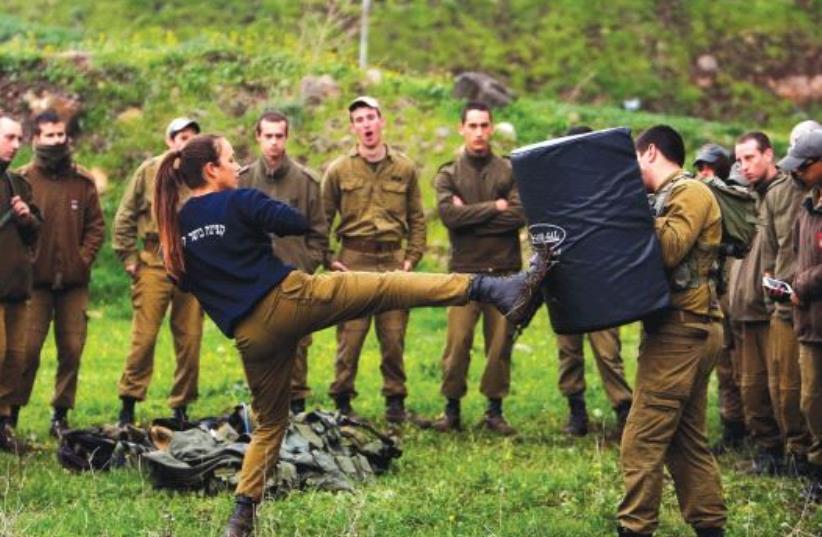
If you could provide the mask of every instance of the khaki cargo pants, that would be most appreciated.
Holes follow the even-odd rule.
[[[10,415],[10,407],[13,402],[13,396],[20,380],[26,355],[26,340],[28,317],[28,305],[26,301],[18,302],[0,302],[0,416],[6,417]]]
[[[27,404],[31,395],[37,371],[39,369],[41,352],[52,320],[54,320],[54,334],[57,352],[57,366],[54,396],[51,403],[53,407],[74,408],[76,391],[81,358],[86,338],[87,324],[88,287],[74,287],[68,289],[56,290],[37,288],[33,291],[29,305],[29,311],[25,362],[23,366],[19,388],[13,397],[12,404],[22,406]]]
[[[441,390],[442,394],[449,399],[460,399],[467,393],[467,379],[475,328],[480,316],[483,316],[483,330],[485,346],[486,366],[480,383],[480,392],[489,399],[501,399],[508,395],[510,384],[510,373],[514,328],[494,305],[472,301],[464,306],[455,306],[448,308],[448,324],[446,345],[442,359],[443,380]]]
[[[769,335],[772,373],[769,377],[769,388],[774,414],[784,442],[786,454],[805,455],[810,445],[810,436],[800,408],[800,398],[801,384],[799,358],[799,345],[791,322],[784,320],[775,312],[771,319]]]
[[[275,469],[280,447],[288,421],[290,394],[290,382],[295,349],[300,339],[312,332],[345,321],[392,310],[426,306],[458,305],[467,303],[470,276],[454,274],[432,274],[395,272],[379,273],[347,272],[311,276],[295,270],[265,297],[237,327],[234,333],[252,395],[252,407],[259,422],[245,456],[236,493],[260,501],[264,491],[266,475]]]
[[[744,411],[740,389],[739,355],[741,347],[741,323],[731,322],[726,316],[723,320],[724,338],[723,347],[717,361],[716,369],[718,384],[720,416],[723,422],[735,422],[744,423]]]
[[[291,400],[304,400],[308,398],[311,392],[308,382],[308,350],[313,341],[311,336],[308,335],[299,341],[295,351],[291,381]]]
[[[618,327],[605,330],[587,333],[589,340],[602,381],[603,386],[612,406],[616,408],[622,404],[631,402],[632,396],[631,389],[625,378],[623,362],[621,356],[621,345]],[[559,389],[564,396],[568,397],[585,391],[584,333],[572,335],[557,335],[557,342],[559,353]]]
[[[171,409],[185,406],[197,398],[200,353],[203,325],[203,310],[193,295],[181,291],[169,280],[163,267],[141,265],[132,288],[133,319],[132,323],[131,346],[119,383],[118,392],[120,397],[130,397],[140,401],[144,400],[153,374],[155,347],[158,333],[165,315],[170,305],[170,325],[176,357],[176,366],[173,383],[168,402]]]
[[[405,334],[408,321],[408,311],[404,309],[395,309],[374,315],[374,322],[381,353],[380,369],[383,379],[382,396],[407,396],[407,390],[405,385],[406,377],[403,358]],[[361,351],[371,325],[372,315],[340,323],[337,328],[337,352],[335,360],[335,378],[330,387],[329,393],[333,398],[342,395],[356,396],[355,383]],[[352,271],[385,272],[401,270],[405,252],[401,249],[375,253],[365,253],[343,247],[338,259]]]
[[[822,467],[822,344],[812,344],[800,343],[799,351],[801,374],[801,392],[800,401],[801,409],[806,421],[811,437],[811,444],[807,455],[810,463]]]
[[[687,523],[696,528],[725,527],[726,511],[718,466],[707,445],[706,424],[707,391],[710,375],[721,347],[721,326],[718,322],[708,323],[685,322],[669,317],[651,332],[643,333],[639,354],[633,402],[623,434],[620,457],[626,493],[618,509],[618,524],[637,533],[652,533],[657,529],[665,466],[670,473],[683,517]]]
[[[773,451],[782,448],[782,441],[770,394],[770,385],[779,385],[770,356],[771,348],[769,341],[769,322],[740,322],[741,330],[740,363],[740,388],[744,409],[746,426],[757,449],[764,451]]]

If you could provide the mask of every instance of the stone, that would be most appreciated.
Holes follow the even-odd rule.
[[[486,73],[476,72],[463,72],[455,77],[453,92],[456,98],[472,101],[478,101],[483,102],[492,107],[501,107],[510,104],[515,98],[515,94],[507,87],[502,83]]]
[[[342,93],[339,85],[332,76],[327,75],[316,76],[310,75],[305,77],[301,80],[300,89],[301,99],[305,104],[314,105],[320,104],[327,100],[332,99],[339,98]]]

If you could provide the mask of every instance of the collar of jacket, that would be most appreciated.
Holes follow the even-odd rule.
[[[266,179],[273,182],[280,179],[286,175],[290,169],[292,164],[286,152],[283,156],[277,168],[273,169],[270,167],[265,157],[261,156],[259,160],[261,168]]]
[[[818,186],[814,186],[810,191],[804,201],[803,205],[808,212],[813,214],[822,215],[822,187]]]
[[[365,160],[359,153],[358,149],[358,145],[356,145],[349,151],[348,156],[352,158],[360,157],[364,162]],[[386,151],[385,159],[389,160],[393,160],[392,153],[392,149],[388,144],[384,143]]]
[[[463,144],[457,151],[457,158],[462,159],[466,162],[476,165],[477,163],[482,165],[477,167],[481,169],[488,165],[492,161],[494,156],[493,150],[489,145],[489,150],[486,154],[481,156],[471,154]]]
[[[664,181],[660,184],[655,193],[659,193],[664,189],[669,186],[675,181],[684,178],[692,178],[689,174],[682,169],[678,169],[678,170],[669,175]]]

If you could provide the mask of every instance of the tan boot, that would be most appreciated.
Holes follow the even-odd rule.
[[[513,436],[519,432],[506,421],[502,414],[486,413],[484,419],[484,427],[490,431],[503,436]]]

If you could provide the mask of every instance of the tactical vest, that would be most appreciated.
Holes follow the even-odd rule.
[[[697,256],[696,252],[703,252],[709,254],[718,250],[716,246],[705,244],[698,240],[679,264],[670,271],[669,276],[670,287],[673,292],[679,292],[691,289],[695,289],[705,284],[711,286],[715,290],[721,269],[714,255]],[[655,218],[662,216],[673,188],[682,181],[695,180],[689,172],[684,172],[666,183],[661,189],[651,196],[651,203]],[[711,259],[710,263],[706,263],[705,259]]]

